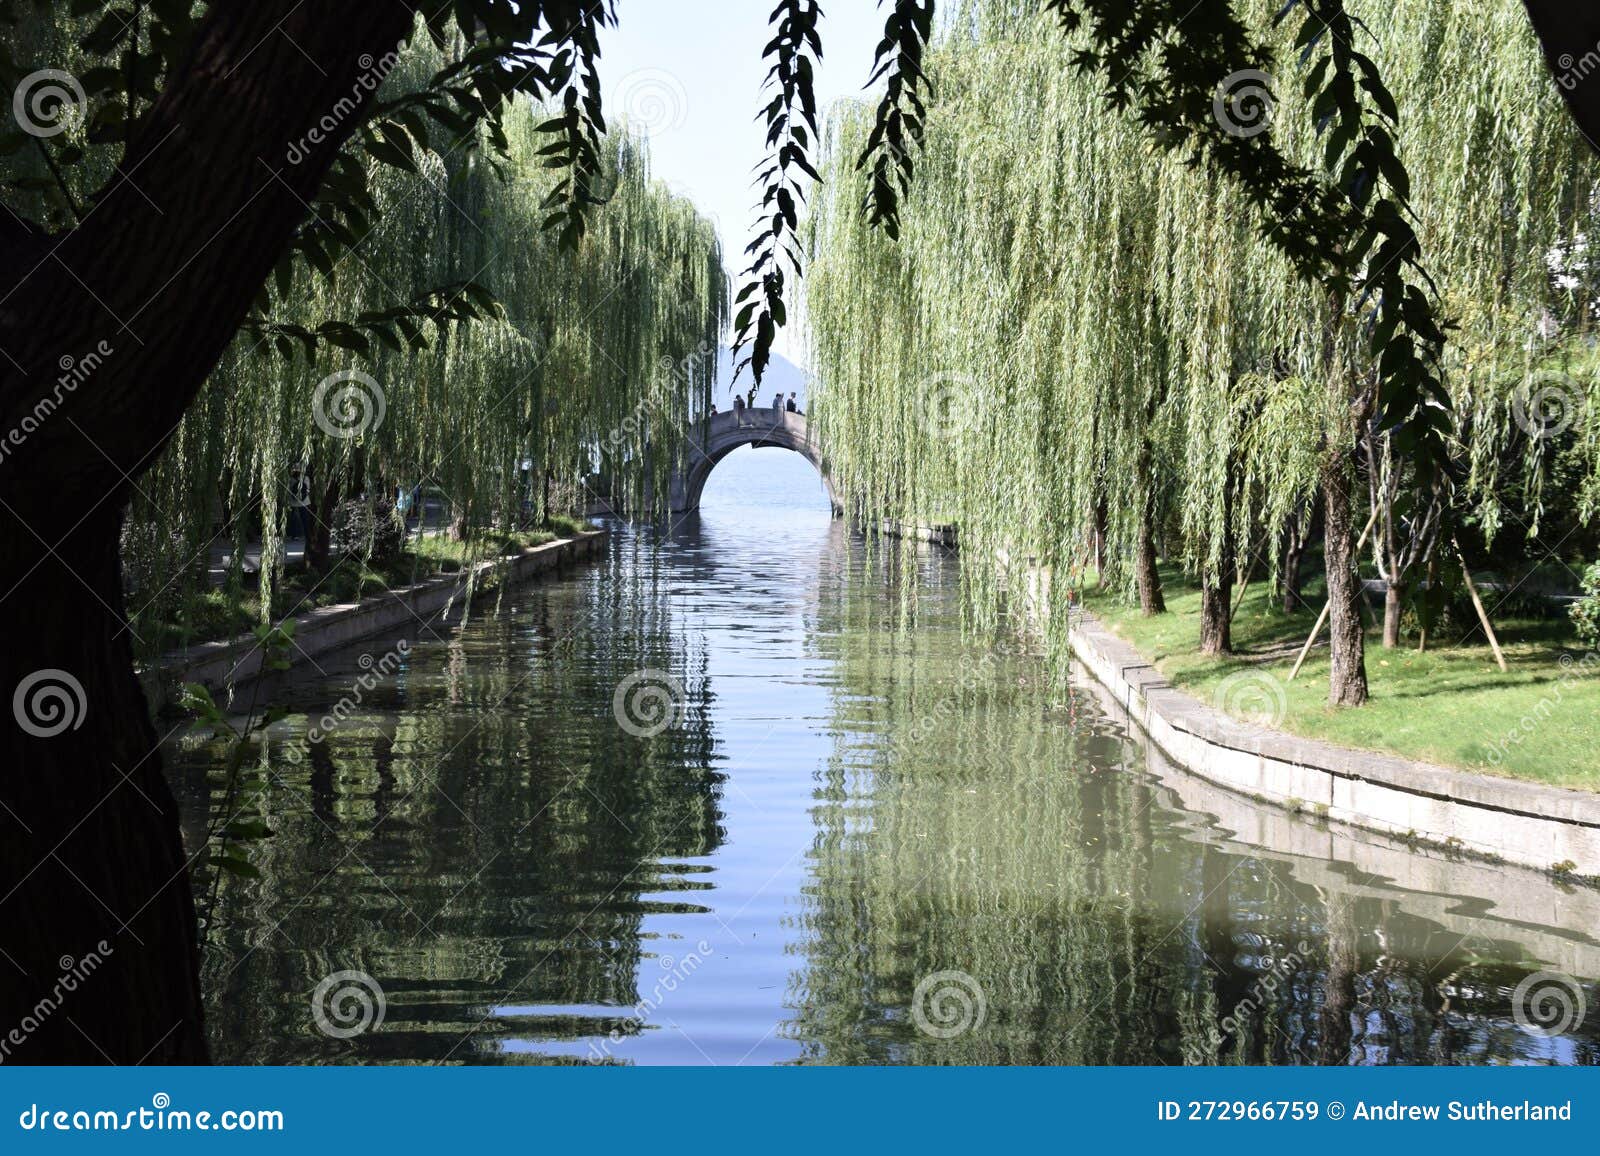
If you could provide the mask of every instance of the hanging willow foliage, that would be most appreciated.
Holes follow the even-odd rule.
[[[873,515],[960,522],[969,607],[987,623],[1001,613],[1004,579],[992,559],[1027,555],[1054,569],[1058,594],[1076,586],[1104,534],[1103,579],[1128,588],[1141,529],[1165,533],[1167,553],[1207,578],[1274,541],[1316,487],[1326,449],[1354,450],[1350,410],[1327,399],[1331,364],[1359,383],[1373,380],[1360,304],[1312,293],[1283,254],[1264,242],[1256,211],[1229,185],[1153,146],[1133,115],[1108,112],[1097,80],[1071,67],[1075,45],[1026,5],[975,0],[948,27],[923,62],[932,85],[916,179],[898,206],[903,244],[890,244],[860,211],[867,188],[853,167],[874,125],[869,108],[844,102],[831,115],[820,187],[807,226],[812,261],[806,309],[818,383],[811,409],[840,488]],[[1599,409],[1592,385],[1575,390],[1576,434],[1561,440],[1528,438],[1516,421],[1556,342],[1569,351],[1587,331],[1591,306],[1551,283],[1551,253],[1579,248],[1595,233],[1597,170],[1549,83],[1519,4],[1505,0],[1468,8],[1444,0],[1403,5],[1353,4],[1377,40],[1361,48],[1379,64],[1399,106],[1399,147],[1410,171],[1417,228],[1447,314],[1458,322],[1444,369],[1457,406],[1453,436],[1465,503],[1492,536],[1506,511],[1505,450],[1522,445],[1529,470],[1559,451],[1594,505]],[[1312,165],[1323,146],[1315,123],[1285,103],[1271,129],[1287,157]],[[1300,83],[1287,29],[1275,31],[1279,88]],[[1273,2],[1249,5],[1253,28],[1272,30]]]
[[[307,263],[295,264],[267,314],[240,335],[159,460],[140,483],[130,520],[128,559],[135,617],[175,604],[202,578],[209,545],[224,533],[239,546],[259,533],[265,559],[278,557],[292,470],[305,465],[317,489],[373,497],[422,483],[441,490],[467,528],[511,525],[530,494],[529,477],[551,476],[571,487],[598,467],[636,504],[663,493],[686,415],[709,406],[717,346],[729,312],[727,283],[715,228],[685,200],[651,179],[647,146],[623,124],[601,139],[597,183],[606,202],[591,211],[582,243],[574,252],[541,226],[545,203],[561,178],[544,164],[546,110],[520,99],[505,119],[503,148],[491,152],[480,137],[433,149],[415,140],[407,146],[413,165],[376,168],[366,177],[378,211],[371,231],[325,275]],[[426,38],[419,38],[386,83],[384,94],[424,83],[444,59]],[[263,614],[269,606],[276,568],[268,564],[259,575]],[[367,317],[370,341],[328,321]],[[421,312],[394,307],[432,294],[435,306]]]

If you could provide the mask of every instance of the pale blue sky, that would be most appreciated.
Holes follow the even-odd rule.
[[[734,276],[750,262],[743,258],[757,197],[750,178],[764,155],[764,127],[754,119],[763,105],[760,88],[767,67],[759,55],[770,35],[766,20],[776,0],[618,0],[619,27],[602,36],[603,92],[608,119],[624,115],[649,127],[655,176],[691,200],[717,225],[727,251],[727,265]],[[823,4],[822,34],[824,55],[815,84],[820,112],[839,97],[862,95],[885,17],[874,0],[832,0]],[[778,351],[803,364],[794,314],[779,342]]]

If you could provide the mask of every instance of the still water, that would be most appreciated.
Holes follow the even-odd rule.
[[[281,692],[293,711],[269,755],[271,838],[254,852],[262,878],[226,882],[204,969],[215,1058],[228,1063],[1595,1063],[1600,1060],[1597,899],[1533,875],[1412,854],[1226,796],[1149,757],[1085,687],[1053,685],[1029,656],[961,635],[954,560],[924,552],[910,583],[832,520],[811,469],[796,454],[743,450],[717,468],[700,516],[660,535],[618,527],[606,559],[480,605],[459,632],[411,635],[409,656],[295,765],[280,757],[396,640],[364,642]],[[222,800],[205,784],[225,756],[224,744],[191,736],[172,751],[193,835]],[[1591,1014],[1548,1036],[1517,1020],[1539,983],[1587,1001]]]

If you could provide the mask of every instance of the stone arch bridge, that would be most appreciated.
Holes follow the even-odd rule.
[[[684,458],[672,475],[669,496],[669,508],[674,514],[698,509],[705,484],[716,464],[734,450],[744,446],[785,448],[801,454],[818,470],[836,517],[842,513],[842,505],[833,488],[826,459],[817,445],[809,437],[806,419],[803,415],[766,407],[748,407],[714,414],[702,420],[685,445]]]

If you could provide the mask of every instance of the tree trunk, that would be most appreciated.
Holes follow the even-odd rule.
[[[315,508],[312,525],[309,529],[305,549],[305,562],[309,570],[319,574],[326,574],[331,567],[331,538],[332,524],[335,510],[341,500],[343,489],[339,473],[335,470],[331,475],[329,483],[322,489]]]
[[[1146,617],[1165,613],[1166,609],[1148,512],[1147,511],[1141,520],[1137,548],[1136,573],[1141,610]]]
[[[1405,583],[1390,581],[1386,587],[1382,642],[1383,648],[1392,649],[1400,645],[1401,619],[1407,588]]]
[[[1232,562],[1215,578],[1206,577],[1202,579],[1200,653],[1208,655],[1223,655],[1232,653],[1231,630]]]
[[[107,504],[47,553],[24,525],[0,511],[0,556],[13,609],[0,655],[0,687],[12,703],[0,734],[0,974],[0,1022],[26,1037],[3,1039],[6,1063],[198,1063],[206,1058],[195,919],[176,804],[163,776],[157,738],[134,670],[131,637],[125,626],[118,542],[122,513]]]
[[[1200,653],[1208,655],[1224,655],[1233,653],[1231,636],[1232,598],[1237,558],[1231,535],[1224,542],[1218,561],[1215,577],[1202,572]]]
[[[1299,527],[1290,527],[1286,534],[1280,566],[1279,577],[1282,610],[1286,614],[1292,614],[1304,608],[1304,601],[1301,595],[1301,567],[1304,549]]]
[[[411,30],[412,11],[389,0],[352,0],[337,9],[282,0],[210,5],[184,60],[134,131],[120,167],[79,226],[59,236],[41,236],[0,215],[0,349],[0,429],[27,434],[0,462],[0,600],[7,602],[10,634],[0,652],[0,693],[45,707],[44,726],[25,723],[21,707],[0,721],[0,966],[4,1024],[35,1024],[7,1059],[133,1063],[205,1059],[193,909],[176,812],[124,629],[118,548],[121,514],[134,478],[149,467],[236,333],[255,296],[293,237],[333,158],[362,116],[348,115],[330,133],[319,127],[343,99],[368,100],[356,80]],[[94,953],[100,962],[49,1015],[38,999]],[[70,358],[85,366],[93,368],[64,390],[59,370]],[[48,738],[62,717],[74,722]]]
[[[1569,0],[1523,0],[1560,93],[1580,130],[1593,148],[1600,151],[1600,92],[1593,81],[1596,64],[1593,55],[1600,44],[1600,10],[1591,5],[1574,4]]]
[[[1317,519],[1317,504],[1313,499],[1295,517],[1286,531],[1279,576],[1283,613],[1291,614],[1307,608],[1301,592],[1303,563],[1306,551],[1315,534]]]
[[[1364,660],[1364,638],[1360,607],[1361,588],[1356,574],[1351,506],[1351,485],[1346,462],[1338,451],[1330,451],[1324,467],[1325,545],[1326,581],[1328,591],[1331,665],[1329,703],[1335,706],[1360,706],[1368,701],[1369,695]]]
[[[1106,504],[1103,500],[1096,500],[1092,512],[1091,533],[1097,582],[1103,589],[1107,582],[1107,559],[1105,547],[1106,543],[1108,514]]]

